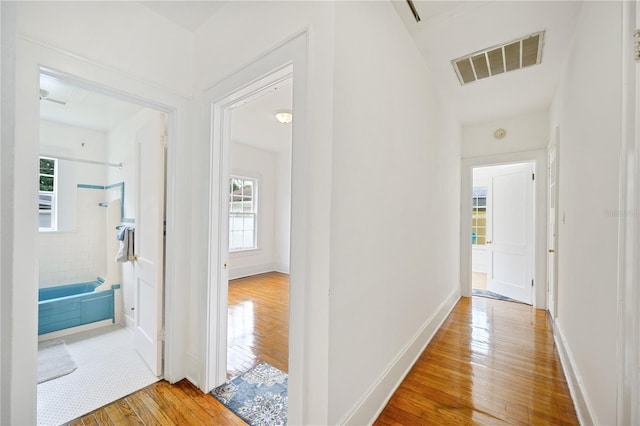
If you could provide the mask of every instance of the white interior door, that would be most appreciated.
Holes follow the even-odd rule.
[[[532,163],[501,166],[490,178],[487,195],[487,252],[488,256],[487,275],[487,290],[530,304],[532,300],[533,252],[532,244],[533,236]]]
[[[164,151],[165,125],[164,114],[158,113],[158,117],[148,123],[137,132],[136,137],[137,187],[135,245],[137,258],[134,265],[135,277],[135,303],[134,342],[135,348],[157,377],[162,374],[162,326],[164,281],[163,276],[164,178]]]
[[[548,285],[548,301],[549,311],[553,319],[557,317],[557,304],[558,300],[557,281],[557,220],[558,216],[557,209],[557,178],[558,172],[557,149],[557,143],[555,143],[549,148],[548,155],[549,174],[548,179],[548,223],[547,237],[548,245],[547,263]],[[557,128],[556,130],[556,141],[557,139]]]

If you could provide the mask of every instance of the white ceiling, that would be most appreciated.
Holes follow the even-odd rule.
[[[423,56],[434,82],[442,96],[451,102],[462,124],[474,124],[549,108],[566,55],[569,50],[582,1],[435,1],[413,0],[422,19],[420,23],[416,23],[405,0],[394,0],[393,4]],[[453,59],[536,32],[545,31],[541,64],[489,78],[461,86],[451,64]],[[285,139],[290,136],[290,125],[283,125],[273,120],[273,113],[280,109],[291,109],[291,86],[276,91],[234,111],[233,137],[236,141],[274,151],[280,151],[288,143]],[[59,94],[70,98],[65,106],[45,101],[41,102],[42,118],[50,120],[105,131],[140,107],[75,88],[72,92]],[[190,31],[195,31],[223,5],[225,1],[140,1],[144,6]],[[49,89],[53,99],[56,95],[55,86]],[[45,90],[49,83],[43,82]]]
[[[40,88],[48,91],[48,98],[40,101],[40,117],[45,120],[62,124],[103,132],[107,132],[143,109],[141,106],[122,101],[112,97],[78,88],[44,74],[40,76]]]
[[[231,136],[233,141],[245,144],[269,151],[278,152],[289,150],[292,138],[292,124],[284,124],[277,121],[274,114],[279,111],[292,111],[292,85],[290,80],[273,88],[268,93],[232,110],[231,124],[232,130]]]
[[[189,31],[194,32],[226,2],[218,0],[201,0],[199,1],[139,1],[139,3],[145,6],[168,19],[176,24]]]
[[[393,4],[423,56],[441,95],[451,102],[463,124],[476,124],[532,111],[538,111],[549,107],[570,46],[581,3],[577,1],[428,1],[413,0],[422,20],[416,23],[405,0],[395,0]],[[545,31],[541,64],[489,78],[461,86],[451,63],[453,59],[536,32]]]

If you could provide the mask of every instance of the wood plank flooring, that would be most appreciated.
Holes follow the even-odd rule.
[[[577,419],[555,348],[547,314],[524,305],[483,298],[462,298],[391,399],[377,420],[376,425],[416,425],[483,424],[490,425],[513,424],[578,425]],[[210,395],[204,394],[188,381],[184,380],[174,385],[161,381],[74,421],[70,425],[239,425],[245,424]],[[286,372],[287,351],[271,352],[278,347],[286,347],[286,337],[269,335],[270,330],[259,325],[263,315],[278,324],[284,319],[273,312],[282,308],[282,294],[267,285],[262,288],[267,293],[264,297],[256,295],[231,300],[232,291],[250,287],[249,280],[245,279],[230,284],[230,306],[245,306],[236,310],[245,323],[229,351],[243,367],[263,359]],[[273,303],[272,307],[260,307],[260,299]],[[252,319],[248,305],[250,301],[254,302]],[[256,336],[250,339],[251,321]],[[265,347],[274,343],[274,349]]]
[[[274,272],[229,281],[229,304],[228,324],[227,375],[231,378],[243,373],[261,361],[265,361],[284,372],[288,372],[288,340],[289,290],[288,275]]]
[[[379,425],[509,424],[578,425],[578,421],[556,350],[550,325],[546,312],[526,305],[477,297],[461,299],[393,396],[374,424]]]
[[[288,275],[273,272],[230,281],[229,285],[228,344],[228,377],[234,377],[249,369],[260,362],[265,361],[284,372],[288,372],[288,340],[289,286]],[[67,424],[72,426],[90,425],[247,425],[209,394],[204,394],[186,379],[176,384],[172,385],[165,381],[161,381],[73,421]]]

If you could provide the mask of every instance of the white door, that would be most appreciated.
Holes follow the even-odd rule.
[[[532,163],[502,166],[490,177],[487,196],[487,251],[488,257],[487,290],[530,304],[532,300],[533,254],[532,244],[533,236]]]
[[[548,163],[549,167],[548,182],[548,230],[547,234],[548,248],[547,260],[548,288],[548,301],[549,311],[553,319],[557,317],[557,304],[558,300],[557,281],[557,219],[558,215],[557,208],[557,176],[558,172],[557,149],[557,143],[555,143],[549,148],[548,155]],[[556,130],[556,142],[557,140],[557,128]]]
[[[157,377],[162,374],[162,335],[161,337],[163,310],[163,275],[164,179],[164,143],[165,127],[164,114],[158,113],[158,117],[145,125],[136,133],[136,160],[137,166],[135,250],[137,256],[134,267],[135,275],[135,311],[134,342],[135,348]]]

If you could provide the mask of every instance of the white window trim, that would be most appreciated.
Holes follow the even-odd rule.
[[[43,213],[50,213],[52,226],[47,228],[38,227],[39,232],[57,232],[58,216],[58,190],[59,168],[58,160],[55,158],[44,156],[39,156],[38,160],[40,168],[40,159],[51,160],[54,162],[53,187],[53,191],[41,191],[39,188],[38,197],[42,194],[52,194],[52,205],[50,211],[42,211],[38,208],[38,214]],[[41,175],[39,167],[38,182]]]

